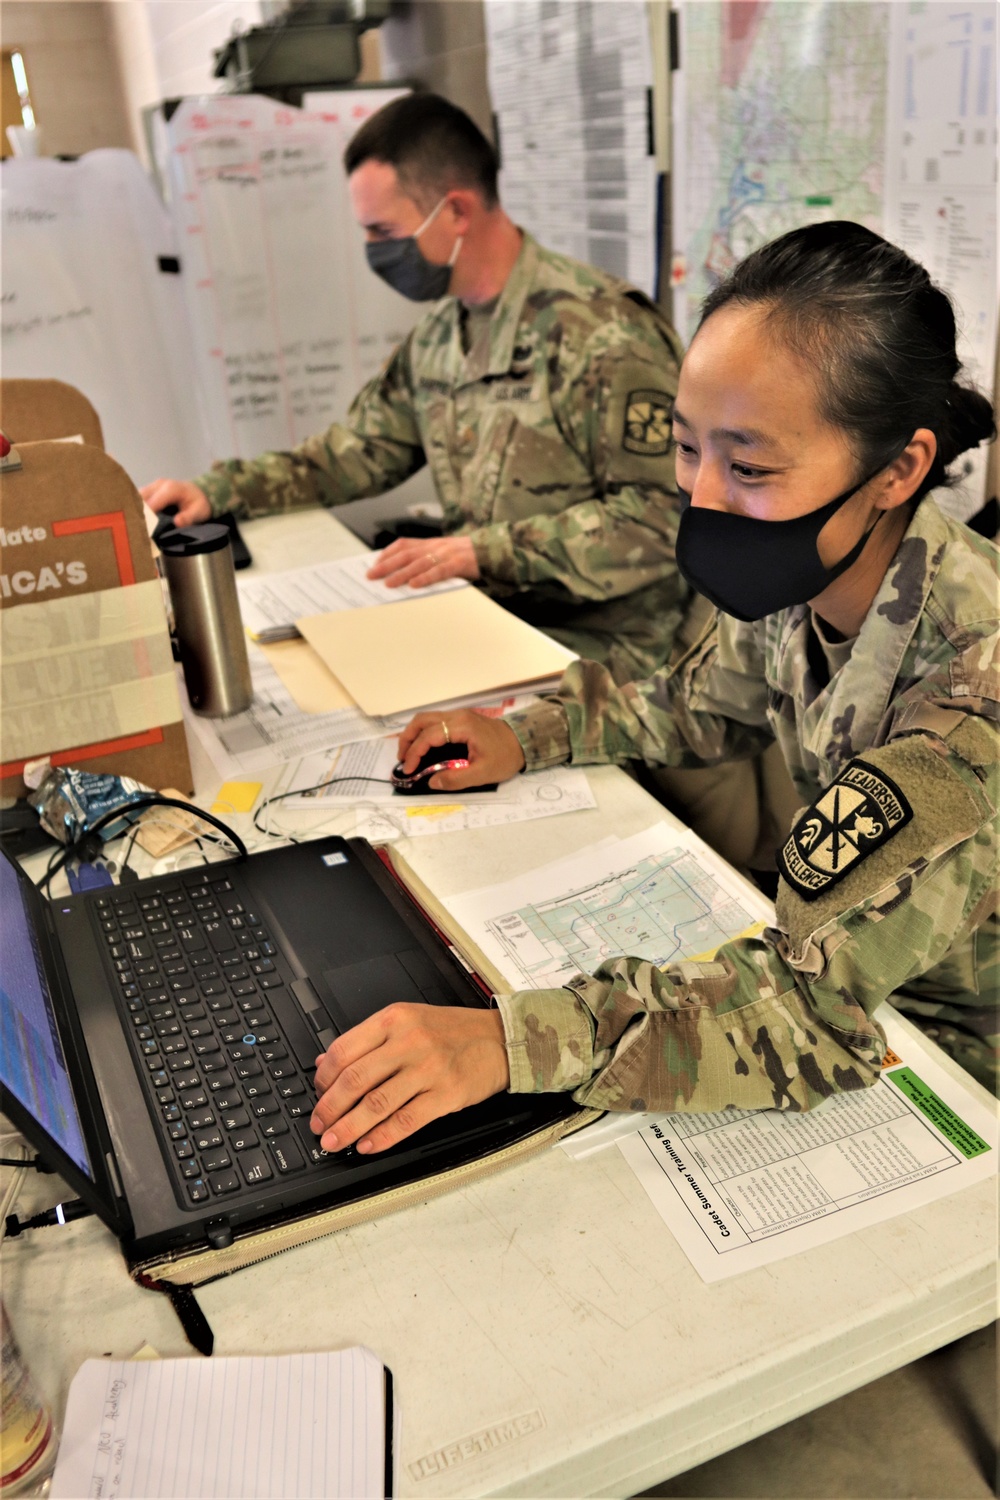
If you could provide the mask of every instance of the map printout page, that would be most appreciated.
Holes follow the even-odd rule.
[[[505,883],[446,900],[449,911],[509,983],[512,989],[558,987],[575,973],[590,973],[606,959],[621,954],[642,957],[661,966],[676,960],[709,957],[731,937],[759,932],[772,917],[771,905],[688,830],[663,823],[625,840],[611,840]]]

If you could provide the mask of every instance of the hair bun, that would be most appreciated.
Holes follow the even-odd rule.
[[[945,468],[962,453],[996,437],[996,428],[993,409],[988,399],[980,391],[952,382],[946,397],[944,430],[939,434],[941,459]]]

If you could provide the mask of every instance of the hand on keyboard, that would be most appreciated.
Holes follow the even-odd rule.
[[[356,1143],[361,1154],[387,1149],[437,1118],[481,1101],[508,1088],[509,1070],[500,1013],[402,1003],[389,1006],[336,1039],[317,1062],[316,1085],[319,1098],[310,1122],[324,1149],[336,1152]]]

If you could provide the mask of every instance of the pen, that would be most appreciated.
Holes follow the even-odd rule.
[[[287,624],[268,627],[256,632],[250,631],[251,637],[255,643],[267,645],[300,638],[300,632],[294,624]]]

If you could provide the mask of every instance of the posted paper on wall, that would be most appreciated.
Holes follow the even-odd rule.
[[[768,1110],[660,1115],[617,1144],[656,1208],[704,1281],[714,1282],[795,1254],[912,1210],[996,1173],[997,1116],[970,1087],[955,1079],[905,1032],[890,1006],[878,1012],[892,1051],[879,1081],[868,1090],[836,1094],[817,1109],[803,1114]]]

